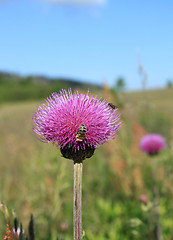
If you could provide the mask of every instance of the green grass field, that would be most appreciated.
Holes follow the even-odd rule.
[[[154,223],[152,209],[152,188],[151,159],[139,151],[138,142],[140,138],[147,130],[145,128],[162,130],[166,138],[169,137],[169,148],[162,153],[158,158],[158,182],[160,198],[160,204],[161,220],[164,240],[173,240],[173,191],[172,187],[173,181],[173,164],[172,133],[173,113],[172,109],[173,97],[173,89],[165,89],[145,92],[123,93],[119,96],[119,101],[121,101],[123,106],[120,110],[124,123],[117,139],[107,143],[99,148],[91,159],[84,161],[83,186],[83,228],[86,234],[84,239],[89,240],[133,240],[144,239],[155,240],[154,235]],[[39,141],[32,129],[32,117],[36,108],[40,101],[24,101],[26,102],[5,103],[1,103],[0,110],[0,198],[8,207],[10,211],[15,210],[26,232],[31,212],[35,218],[35,225],[36,239],[41,240],[56,240],[57,236],[62,237],[66,240],[72,239],[73,231],[73,225],[72,220],[73,214],[72,210],[73,200],[73,162],[62,158],[58,148],[50,144],[46,144]],[[107,89],[99,93],[111,101],[117,101],[109,90]],[[3,239],[5,226],[5,222],[3,216],[0,211],[0,220],[1,224],[0,239]],[[139,198],[141,194],[146,194],[149,200],[147,205],[141,204]],[[143,127],[140,122],[142,114],[146,114],[147,118],[143,123]],[[155,120],[154,125],[150,123],[153,118]]]
[[[147,102],[153,105],[152,106],[152,107],[157,110],[162,111],[167,114],[169,114],[173,119],[173,88],[169,88],[165,89],[153,90],[142,92],[133,92],[127,93],[125,94],[125,98],[126,102],[136,107],[141,107],[141,105],[146,103]]]

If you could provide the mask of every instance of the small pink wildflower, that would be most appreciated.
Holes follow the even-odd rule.
[[[145,194],[141,194],[139,197],[139,201],[142,203],[147,204],[148,200],[148,196]]]
[[[155,155],[157,154],[166,147],[166,144],[164,138],[159,134],[148,134],[143,137],[142,138],[140,142],[140,149],[144,152],[145,152],[150,155]]]
[[[117,113],[117,109],[113,110],[112,109],[105,100],[101,100],[94,96],[90,97],[88,93],[86,94],[81,94],[76,91],[72,93],[71,89],[67,91],[65,90],[60,91],[60,93],[54,93],[45,100],[45,102],[38,106],[37,110],[33,118],[34,122],[34,126],[33,130],[40,136],[40,140],[44,142],[50,142],[54,143],[61,148],[61,151],[64,157],[72,159],[74,154],[80,154],[78,157],[84,159],[93,155],[95,147],[115,138],[119,130],[121,125],[120,118],[120,114]],[[76,137],[77,134],[81,125],[86,128],[86,132],[83,136],[82,140],[78,141]]]

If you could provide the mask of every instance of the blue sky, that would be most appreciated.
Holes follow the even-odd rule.
[[[0,0],[0,70],[15,72],[23,75],[32,74],[39,74],[54,77],[67,77],[95,83],[102,84],[105,80],[112,87],[118,77],[123,77],[129,90],[141,89],[141,78],[138,72],[138,60],[140,55],[140,60],[144,69],[148,73],[147,88],[155,88],[164,87],[168,79],[173,79],[173,0],[114,0]],[[84,1],[86,4],[79,4]]]

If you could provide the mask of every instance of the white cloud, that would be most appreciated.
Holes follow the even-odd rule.
[[[106,3],[108,1],[106,0],[42,0],[42,1],[52,4],[61,4],[66,5],[64,4],[69,5],[102,5]]]

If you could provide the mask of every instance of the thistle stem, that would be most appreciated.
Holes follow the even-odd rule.
[[[80,162],[74,162],[74,196],[73,211],[74,217],[73,215],[73,220],[74,238],[72,239],[77,240],[82,240],[82,161]]]
[[[154,157],[153,162],[153,198],[155,199],[153,199],[155,207],[155,212],[156,228],[156,238],[157,240],[161,240],[163,239],[162,236],[162,231],[160,222],[160,218],[159,203],[159,197],[157,185],[157,161],[156,157]]]

